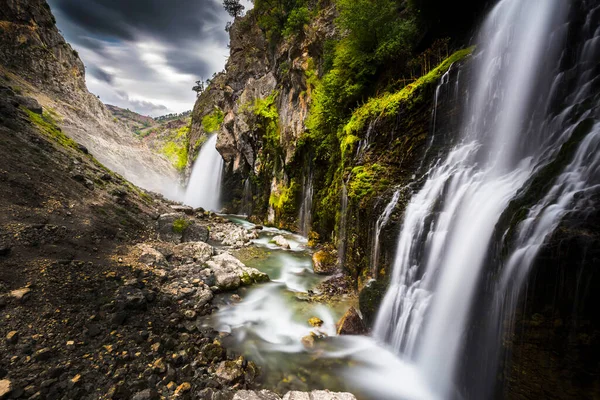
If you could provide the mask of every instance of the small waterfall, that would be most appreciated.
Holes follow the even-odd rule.
[[[303,178],[303,185],[302,202],[299,215],[300,233],[307,238],[311,230],[312,218],[313,196],[314,192],[313,185],[313,171],[309,164],[309,165],[305,171]]]
[[[252,193],[251,182],[249,176],[244,182],[244,186],[239,214],[248,216],[252,214],[252,200],[253,202]]]
[[[346,233],[347,227],[347,219],[348,197],[346,182],[343,182],[341,196],[340,221],[338,233],[338,267],[341,268],[343,267],[345,260],[345,256],[347,245],[346,241],[347,241]]]
[[[554,117],[550,109],[551,96],[560,99],[561,91],[553,88],[554,77],[559,77],[560,56],[567,32],[566,17],[569,5],[561,0],[502,0],[491,12],[481,30],[479,40],[481,52],[475,56],[474,78],[463,106],[465,111],[459,141],[438,164],[433,167],[421,189],[412,198],[406,209],[390,286],[381,306],[375,326],[374,335],[394,348],[403,359],[411,361],[436,398],[462,398],[455,385],[471,311],[495,228],[504,210],[543,166],[551,162],[576,128],[563,116]],[[522,264],[530,265],[545,237],[555,228],[578,192],[595,187],[590,178],[597,175],[598,141],[596,132],[585,137],[571,163],[557,179],[554,187],[521,224],[515,250],[504,268],[499,293],[505,293],[526,270]],[[483,371],[469,371],[469,383],[475,385]],[[571,106],[586,99],[580,92],[571,99]],[[488,351],[487,347],[473,351]],[[488,344],[497,348],[498,342]]]
[[[186,192],[184,203],[193,207],[201,207],[208,210],[219,211],[222,173],[224,162],[220,154],[216,148],[217,134],[210,136],[201,149],[197,159],[194,164]]]
[[[397,189],[394,193],[392,198],[385,208],[383,212],[380,216],[376,222],[375,226],[375,230],[371,254],[371,274],[373,279],[377,279],[378,271],[379,254],[380,242],[380,235],[382,230],[387,224],[391,215],[395,208],[398,203],[402,189]]]

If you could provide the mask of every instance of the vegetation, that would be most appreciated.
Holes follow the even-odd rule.
[[[189,135],[190,127],[188,126],[184,126],[177,131],[176,135],[172,140],[165,143],[162,149],[162,153],[170,160],[175,168],[180,172],[184,170],[187,164],[188,154],[188,143],[187,139]]]
[[[174,233],[181,234],[190,226],[191,222],[183,218],[177,218],[173,223],[173,228],[172,228]]]
[[[216,109],[212,113],[205,115],[202,120],[202,126],[205,133],[211,133],[216,132],[219,130],[222,123],[224,119],[224,114],[220,109]]]
[[[64,134],[50,113],[46,112],[40,115],[26,108],[22,108],[26,113],[31,122],[39,128],[42,133],[59,144],[64,147],[68,147],[79,150],[78,144],[73,140]]]

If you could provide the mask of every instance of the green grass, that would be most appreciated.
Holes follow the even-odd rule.
[[[216,132],[219,130],[222,123],[224,119],[224,113],[220,109],[216,109],[216,110],[209,114],[205,115],[202,119],[202,126],[205,133],[211,133]]]
[[[179,218],[173,222],[173,232],[179,234],[183,234],[184,231],[189,227],[191,223],[185,219],[181,218]]]
[[[21,109],[26,113],[29,119],[42,133],[62,146],[72,148],[79,151],[78,144],[73,140],[64,134],[58,126],[50,113],[46,112],[45,111],[42,116],[23,107]]]

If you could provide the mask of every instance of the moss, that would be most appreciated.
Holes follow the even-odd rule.
[[[44,112],[42,116],[26,108],[22,107],[21,109],[26,113],[29,119],[35,126],[39,128],[42,133],[62,146],[74,149],[79,151],[78,144],[73,140],[64,134],[61,129],[57,126],[55,121],[51,114]]]
[[[180,219],[176,219],[173,223],[173,232],[179,234],[183,234],[183,233],[191,224],[189,221],[183,218],[178,218]]]
[[[359,295],[359,307],[364,320],[368,327],[372,327],[374,323],[380,305],[385,295],[387,284],[380,281],[372,281],[363,288]]]
[[[378,164],[373,164],[369,166],[357,166],[352,169],[352,176],[349,183],[348,198],[354,201],[358,202],[364,198],[382,190],[382,182],[386,181],[382,179],[385,172],[385,168]]]
[[[217,132],[219,130],[224,119],[224,113],[219,109],[215,109],[212,113],[208,114],[203,117],[201,122],[204,132],[209,133]]]
[[[355,110],[349,122],[345,125],[344,129],[345,135],[361,132],[369,121],[379,116],[384,116],[395,115],[400,107],[402,103],[414,102],[420,100],[420,96],[415,96],[416,93],[423,88],[437,83],[442,76],[449,70],[452,64],[462,60],[468,56],[473,52],[474,46],[470,48],[459,50],[441,63],[434,69],[414,82],[406,86],[400,91],[393,93],[387,93],[379,97],[373,98],[359,108]]]

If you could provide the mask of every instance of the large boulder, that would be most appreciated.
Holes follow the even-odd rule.
[[[196,223],[193,218],[188,217],[185,213],[171,213],[161,215],[158,219],[158,238],[163,241],[175,243],[190,242],[207,242],[209,237],[209,232],[207,228]]]
[[[284,249],[290,249],[290,245],[288,241],[281,235],[279,235],[272,238],[271,242]]]
[[[283,398],[283,400],[356,400],[355,396],[349,393],[337,392],[331,392],[328,390],[317,390],[310,392],[306,392],[292,391],[287,393]]]
[[[368,331],[362,319],[357,311],[354,307],[351,307],[344,315],[338,323],[337,326],[337,335],[359,335],[364,334]]]
[[[258,392],[254,391],[245,390],[241,390],[234,395],[233,400],[281,400],[281,398],[276,394],[270,391],[266,390],[262,390]]]
[[[137,246],[140,249],[141,253],[138,259],[140,262],[149,266],[160,267],[167,267],[168,263],[165,257],[162,253],[150,246],[146,244],[141,244]]]
[[[205,264],[213,271],[215,281],[215,285],[220,291],[234,290],[238,288],[242,285],[249,285],[255,283],[264,282],[269,280],[268,276],[254,268],[247,267],[240,261],[229,253],[224,253],[214,257]]]
[[[207,262],[214,254],[214,247],[204,242],[189,242],[175,246],[173,250],[173,257],[183,262],[194,261],[194,262],[203,263]]]

